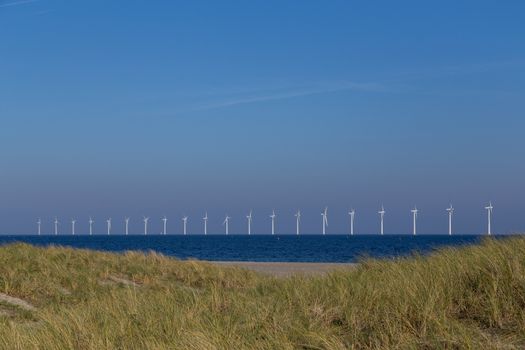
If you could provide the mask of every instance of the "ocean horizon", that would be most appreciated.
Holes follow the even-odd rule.
[[[168,256],[180,259],[192,259],[212,261],[296,262],[354,263],[364,258],[393,258],[407,256],[414,254],[428,254],[441,247],[456,247],[475,244],[490,236],[469,234],[443,235],[431,235],[387,234],[383,235],[371,234],[350,235],[340,234],[319,235],[315,234],[294,235],[290,234],[268,235],[225,234],[191,235],[170,234],[166,235],[121,235],[84,234],[80,235],[0,235],[0,245],[19,242],[40,246],[48,246],[53,245],[112,252],[139,251],[147,252],[152,251]],[[508,234],[491,236],[497,238],[515,236]]]

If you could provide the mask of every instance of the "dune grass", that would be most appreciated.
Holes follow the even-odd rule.
[[[415,256],[393,261],[365,260],[355,269],[317,277],[274,278],[239,269],[192,261],[179,261],[153,253],[135,253],[115,254],[56,247],[39,248],[24,244],[13,244],[0,247],[0,293],[21,299],[34,306],[37,310],[26,310],[0,300],[0,349],[353,349],[519,349],[525,347],[525,239],[510,238],[498,240],[487,240],[476,246],[443,249],[427,257]]]

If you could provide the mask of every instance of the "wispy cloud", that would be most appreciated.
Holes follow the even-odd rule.
[[[276,89],[273,91],[262,93],[251,93],[247,95],[225,98],[221,100],[206,104],[194,107],[192,110],[207,110],[246,104],[287,99],[306,96],[349,90],[354,90],[374,92],[379,92],[388,90],[383,85],[375,83],[359,83],[347,81],[343,82],[321,83],[314,86],[308,86]]]
[[[32,3],[39,1],[40,0],[18,0],[20,1],[15,1],[4,3],[0,3],[0,8],[10,7],[15,6],[27,4]]]

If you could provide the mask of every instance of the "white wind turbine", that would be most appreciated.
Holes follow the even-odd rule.
[[[163,235],[166,235],[167,233],[167,218],[165,215],[162,219],[163,223]]]
[[[493,209],[492,203],[490,201],[489,204],[487,207],[484,208],[487,210],[488,218],[488,232],[487,230],[488,235],[490,235],[492,234],[491,227],[491,221]]]
[[[350,213],[349,211],[350,219],[350,234],[353,235],[354,235],[354,225],[355,213],[355,209],[351,209]]]
[[[187,226],[188,216],[184,216],[182,219],[183,223],[183,234],[186,235],[187,233]]]
[[[380,211],[378,211],[378,214],[380,214],[380,234],[383,235],[384,233],[384,216],[386,212],[383,205],[382,206]]]
[[[326,233],[326,228],[328,225],[328,209],[329,208],[325,207],[324,211],[321,213],[323,221],[323,233],[321,234],[325,235]]]
[[[416,223],[418,214],[418,210],[416,206],[411,211],[411,212],[413,215],[413,235],[415,235],[417,234]]]
[[[246,216],[246,217],[248,221],[248,235],[251,235],[251,229],[253,217],[253,212],[251,209],[248,216]]]
[[[144,215],[143,219],[144,223],[144,235],[147,235],[148,230],[146,229],[148,229],[148,225],[149,217],[145,217]]]
[[[226,235],[229,235],[229,220],[232,218],[227,215],[224,220],[223,224],[225,227],[225,231]]]
[[[129,231],[129,222],[130,218],[129,217],[125,217],[125,235],[128,235]]]
[[[58,235],[58,226],[59,222],[57,218],[58,217],[55,217],[54,224],[54,234],[57,235]]]
[[[109,218],[106,220],[107,224],[107,235],[110,235],[111,231],[111,227],[112,227],[111,223],[112,219],[110,218]]]
[[[41,218],[38,218],[37,223],[38,229],[37,231],[38,235],[41,235]]]
[[[450,206],[450,207],[445,210],[448,212],[448,234],[451,235],[452,235],[452,220],[454,209],[451,203]]]
[[[270,216],[270,217],[272,221],[272,235],[276,234],[275,233],[275,219],[276,217],[275,210],[273,210],[271,215]]]
[[[93,233],[93,225],[94,221],[91,216],[89,219],[89,235],[92,235]]]
[[[206,211],[204,218],[203,216],[204,226],[204,235],[207,235],[207,230],[208,218],[209,220],[208,215],[208,214]]]
[[[72,230],[72,235],[75,235],[75,228],[76,220],[74,219],[71,220]]]
[[[295,215],[296,219],[296,235],[299,235],[300,233],[300,228],[301,216],[301,212],[299,209]]]

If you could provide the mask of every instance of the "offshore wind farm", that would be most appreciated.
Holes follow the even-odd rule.
[[[356,214],[356,210],[352,208],[348,213],[350,217],[349,228],[349,232],[334,232],[334,234],[348,234],[350,235],[359,234],[354,231]],[[484,208],[487,212],[487,224],[486,235],[492,235],[492,221],[493,209],[492,202],[488,202],[490,203]],[[320,233],[326,236],[328,227],[328,207],[325,207],[321,214],[322,219],[320,225],[321,229]],[[384,235],[385,231],[385,225],[384,221],[386,212],[383,204],[378,212],[380,216],[378,235]],[[415,207],[410,210],[412,217],[412,235],[417,235],[417,221],[419,210]],[[271,223],[269,233],[273,236],[277,234],[276,227],[276,221],[277,215],[274,208],[269,216]],[[454,211],[452,204],[445,209],[448,219],[448,235],[452,235],[452,218]],[[246,235],[252,235],[252,226],[254,218],[254,211],[251,209],[246,217],[247,229]],[[202,231],[197,231],[192,234],[208,235],[208,212],[206,211],[203,219],[203,224]],[[294,214],[296,225],[295,235],[300,235],[301,211],[299,210]],[[125,217],[122,221],[123,230],[120,234],[130,235],[129,229],[130,217]],[[182,233],[184,235],[188,234],[187,230],[189,217],[185,215],[182,218],[182,232],[173,232],[172,234]],[[161,235],[168,235],[167,225],[168,219],[166,215],[159,219],[162,223],[162,228]],[[39,217],[36,222],[36,235],[42,235],[42,218]],[[225,234],[229,235],[229,225],[232,217],[226,215],[223,224],[225,228]],[[94,221],[91,215],[88,220],[89,226],[88,234],[93,236],[93,227]],[[112,218],[106,220],[107,235],[111,235],[112,223]],[[149,221],[149,217],[143,216],[144,228],[143,234],[147,236],[147,226]],[[76,219],[71,219],[71,235],[75,235]],[[57,235],[59,222],[57,217],[55,217],[54,224],[54,234]],[[290,232],[280,232],[280,234],[293,234]],[[245,234],[242,232],[237,232],[233,234]],[[370,231],[363,234],[373,234]],[[264,234],[267,232],[262,232],[258,234]],[[288,219],[292,220],[292,216]]]

